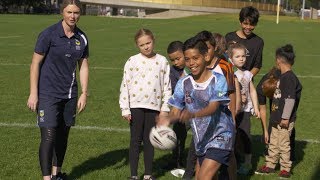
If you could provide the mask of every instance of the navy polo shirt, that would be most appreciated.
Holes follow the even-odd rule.
[[[46,29],[40,33],[35,47],[35,52],[39,54],[45,54],[43,62],[40,69],[39,84],[39,96],[46,95],[58,98],[64,99],[68,99],[72,98],[77,97],[77,88],[76,73],[77,63],[80,59],[89,57],[88,41],[86,36],[79,28],[75,27],[74,35],[69,39],[65,34],[62,25],[62,21],[59,21],[58,23],[51,26]]]

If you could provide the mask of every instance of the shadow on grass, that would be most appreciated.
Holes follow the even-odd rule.
[[[296,139],[295,144],[295,161],[293,162],[292,169],[294,169],[296,165],[303,161],[304,155],[305,155],[304,150],[306,148],[307,142],[305,141],[297,141]]]
[[[111,151],[100,155],[98,157],[92,158],[73,168],[71,172],[68,176],[71,179],[78,179],[82,176],[91,172],[98,170],[104,169],[110,166],[113,166],[121,161],[123,163],[113,168],[116,169],[121,168],[129,164],[128,153],[129,155],[129,149],[120,149],[118,150]],[[238,179],[244,180],[251,179],[254,174],[254,171],[258,168],[258,164],[261,157],[264,161],[265,146],[260,140],[262,136],[256,135],[252,136],[253,140],[252,172],[252,173],[247,176],[238,175]],[[167,153],[156,159],[154,159],[153,166],[153,174],[155,178],[163,177],[169,170],[166,169],[171,159],[172,161],[172,155],[170,151]],[[296,160],[293,165],[293,168],[303,160],[304,154],[304,150],[306,146],[307,142],[303,141],[296,141],[295,156]],[[316,171],[312,177],[312,180],[316,180],[320,179],[320,161],[317,167]],[[187,154],[189,148],[186,148],[184,153]],[[187,157],[185,154],[185,161]]]
[[[251,179],[254,174],[255,173],[253,172],[259,168],[261,164],[259,164],[260,158],[263,162],[265,162],[265,158],[266,148],[265,144],[262,142],[261,135],[253,135],[252,138],[253,142],[253,146],[252,165],[252,172],[247,176],[242,175],[238,175],[238,179],[243,180],[247,180]],[[172,155],[169,151],[168,153],[164,155],[159,158],[154,160],[154,175],[157,179],[158,178],[165,175],[168,171],[165,167],[166,167],[172,158]],[[295,160],[293,163],[292,169],[294,169],[296,165],[303,161],[305,153],[304,150],[306,148],[307,142],[305,141],[300,141],[296,140],[295,143]],[[313,180],[319,180],[320,178],[320,161],[313,176]],[[189,148],[185,148],[185,154],[187,154]],[[279,164],[276,168],[279,170]],[[185,161],[187,157],[185,155]]]
[[[168,166],[170,162],[172,162],[173,155],[172,155],[171,151],[167,151],[167,153],[156,159],[154,159],[153,164],[153,176],[157,179],[163,176],[170,171],[172,170],[170,169],[169,171]],[[186,163],[187,158],[187,154],[189,150],[189,148],[185,148],[184,153],[184,161],[181,163],[185,165]],[[174,176],[171,177],[175,178]],[[187,146],[187,143],[186,144]]]
[[[121,149],[117,150],[111,151],[100,155],[97,157],[92,158],[85,161],[81,164],[73,168],[69,175],[68,176],[69,179],[79,179],[84,175],[98,170],[102,170],[111,166],[115,169],[119,169],[129,164],[129,149]],[[166,167],[168,163],[172,158],[172,154],[169,150],[168,153],[156,159],[154,159],[153,164],[153,175],[157,178],[166,175],[164,174],[168,172],[164,167]],[[142,158],[143,160],[143,155],[141,157],[141,153],[143,154],[143,147],[140,147],[140,159]],[[116,164],[120,162],[123,162],[115,167],[113,166]],[[142,179],[144,175],[141,175],[140,179]],[[187,148],[186,151],[188,150]]]
[[[243,180],[247,180],[251,179],[254,174],[254,170],[255,171],[260,167],[258,163],[261,157],[264,164],[265,160],[265,154],[267,151],[265,144],[261,141],[261,138],[263,138],[259,135],[253,135],[252,137],[253,141],[253,145],[252,165],[252,172],[247,176],[242,175],[238,175],[238,179]],[[295,161],[293,162],[292,169],[298,164],[303,161],[304,155],[305,155],[304,150],[306,148],[307,142],[303,141],[297,141],[296,139],[295,144]],[[314,176],[318,178],[316,178],[317,180],[320,178],[316,174],[320,175],[318,170]],[[276,170],[279,170],[279,164],[276,166]]]
[[[264,158],[265,151],[266,147],[264,143],[260,140],[262,140],[260,135],[253,135],[251,136],[252,138],[252,170],[247,176],[245,175],[238,175],[237,179],[243,180],[247,180],[251,179],[254,174],[254,170],[255,172],[259,166],[259,162],[260,158]],[[239,167],[239,164],[238,165]]]
[[[320,159],[318,159],[318,164],[314,173],[311,179],[312,180],[319,180],[320,178]]]
[[[116,163],[124,161],[123,163],[113,168],[116,169],[120,168],[127,165],[129,161],[128,157],[129,151],[128,149],[120,149],[118,150],[111,151],[100,155],[97,157],[89,159],[78,166],[74,167],[71,172],[68,176],[68,179],[78,179],[82,176],[91,172],[104,169],[110,166],[114,166]]]

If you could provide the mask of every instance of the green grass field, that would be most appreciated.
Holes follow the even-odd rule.
[[[86,111],[77,117],[77,126],[71,130],[68,149],[63,169],[73,179],[124,179],[130,175],[128,160],[129,132],[128,125],[121,117],[118,102],[119,87],[121,82],[123,65],[129,56],[137,53],[133,38],[136,31],[142,27],[151,29],[156,37],[156,51],[165,55],[167,45],[174,40],[185,40],[200,31],[207,30],[223,34],[238,29],[239,25],[237,15],[223,14],[164,20],[157,19],[131,19],[82,16],[78,26],[88,34],[90,45],[90,77],[89,96]],[[0,35],[0,110],[0,147],[0,179],[41,179],[38,159],[39,130],[36,126],[36,115],[27,109],[26,104],[29,93],[29,66],[38,33],[48,26],[58,21],[61,16],[0,15],[1,30]],[[318,71],[320,64],[319,37],[320,22],[308,20],[302,21],[296,17],[281,17],[278,26],[275,22],[275,16],[267,16],[263,15],[255,31],[265,42],[263,58],[263,67],[260,74],[267,72],[273,66],[275,49],[287,43],[292,43],[296,52],[296,62],[294,69],[304,87],[300,104],[296,126],[296,160],[293,167],[293,175],[291,179],[315,180],[320,179],[320,127],[317,116],[320,106],[320,98],[316,95],[320,87],[320,71]],[[255,168],[263,164],[263,145],[259,140],[261,132],[260,121],[252,118],[252,131],[254,142],[253,164]],[[169,152],[163,152],[157,150],[155,154],[154,167],[154,175],[159,179],[176,179],[170,173],[161,169],[171,157]],[[276,175],[265,176],[254,175],[246,177],[239,177],[239,179],[275,179]],[[143,175],[143,159],[142,153],[139,164],[139,174]]]

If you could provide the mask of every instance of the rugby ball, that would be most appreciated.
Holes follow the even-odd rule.
[[[151,129],[149,136],[151,144],[155,147],[154,148],[162,150],[170,150],[176,147],[177,139],[175,132],[169,127],[165,126],[160,126],[156,127],[156,126]]]

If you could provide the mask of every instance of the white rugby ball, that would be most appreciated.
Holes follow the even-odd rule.
[[[151,144],[156,148],[162,150],[169,150],[173,149],[176,145],[177,141],[177,138],[175,133],[170,127],[164,126],[160,126],[156,127],[156,126],[151,129],[149,136]]]

